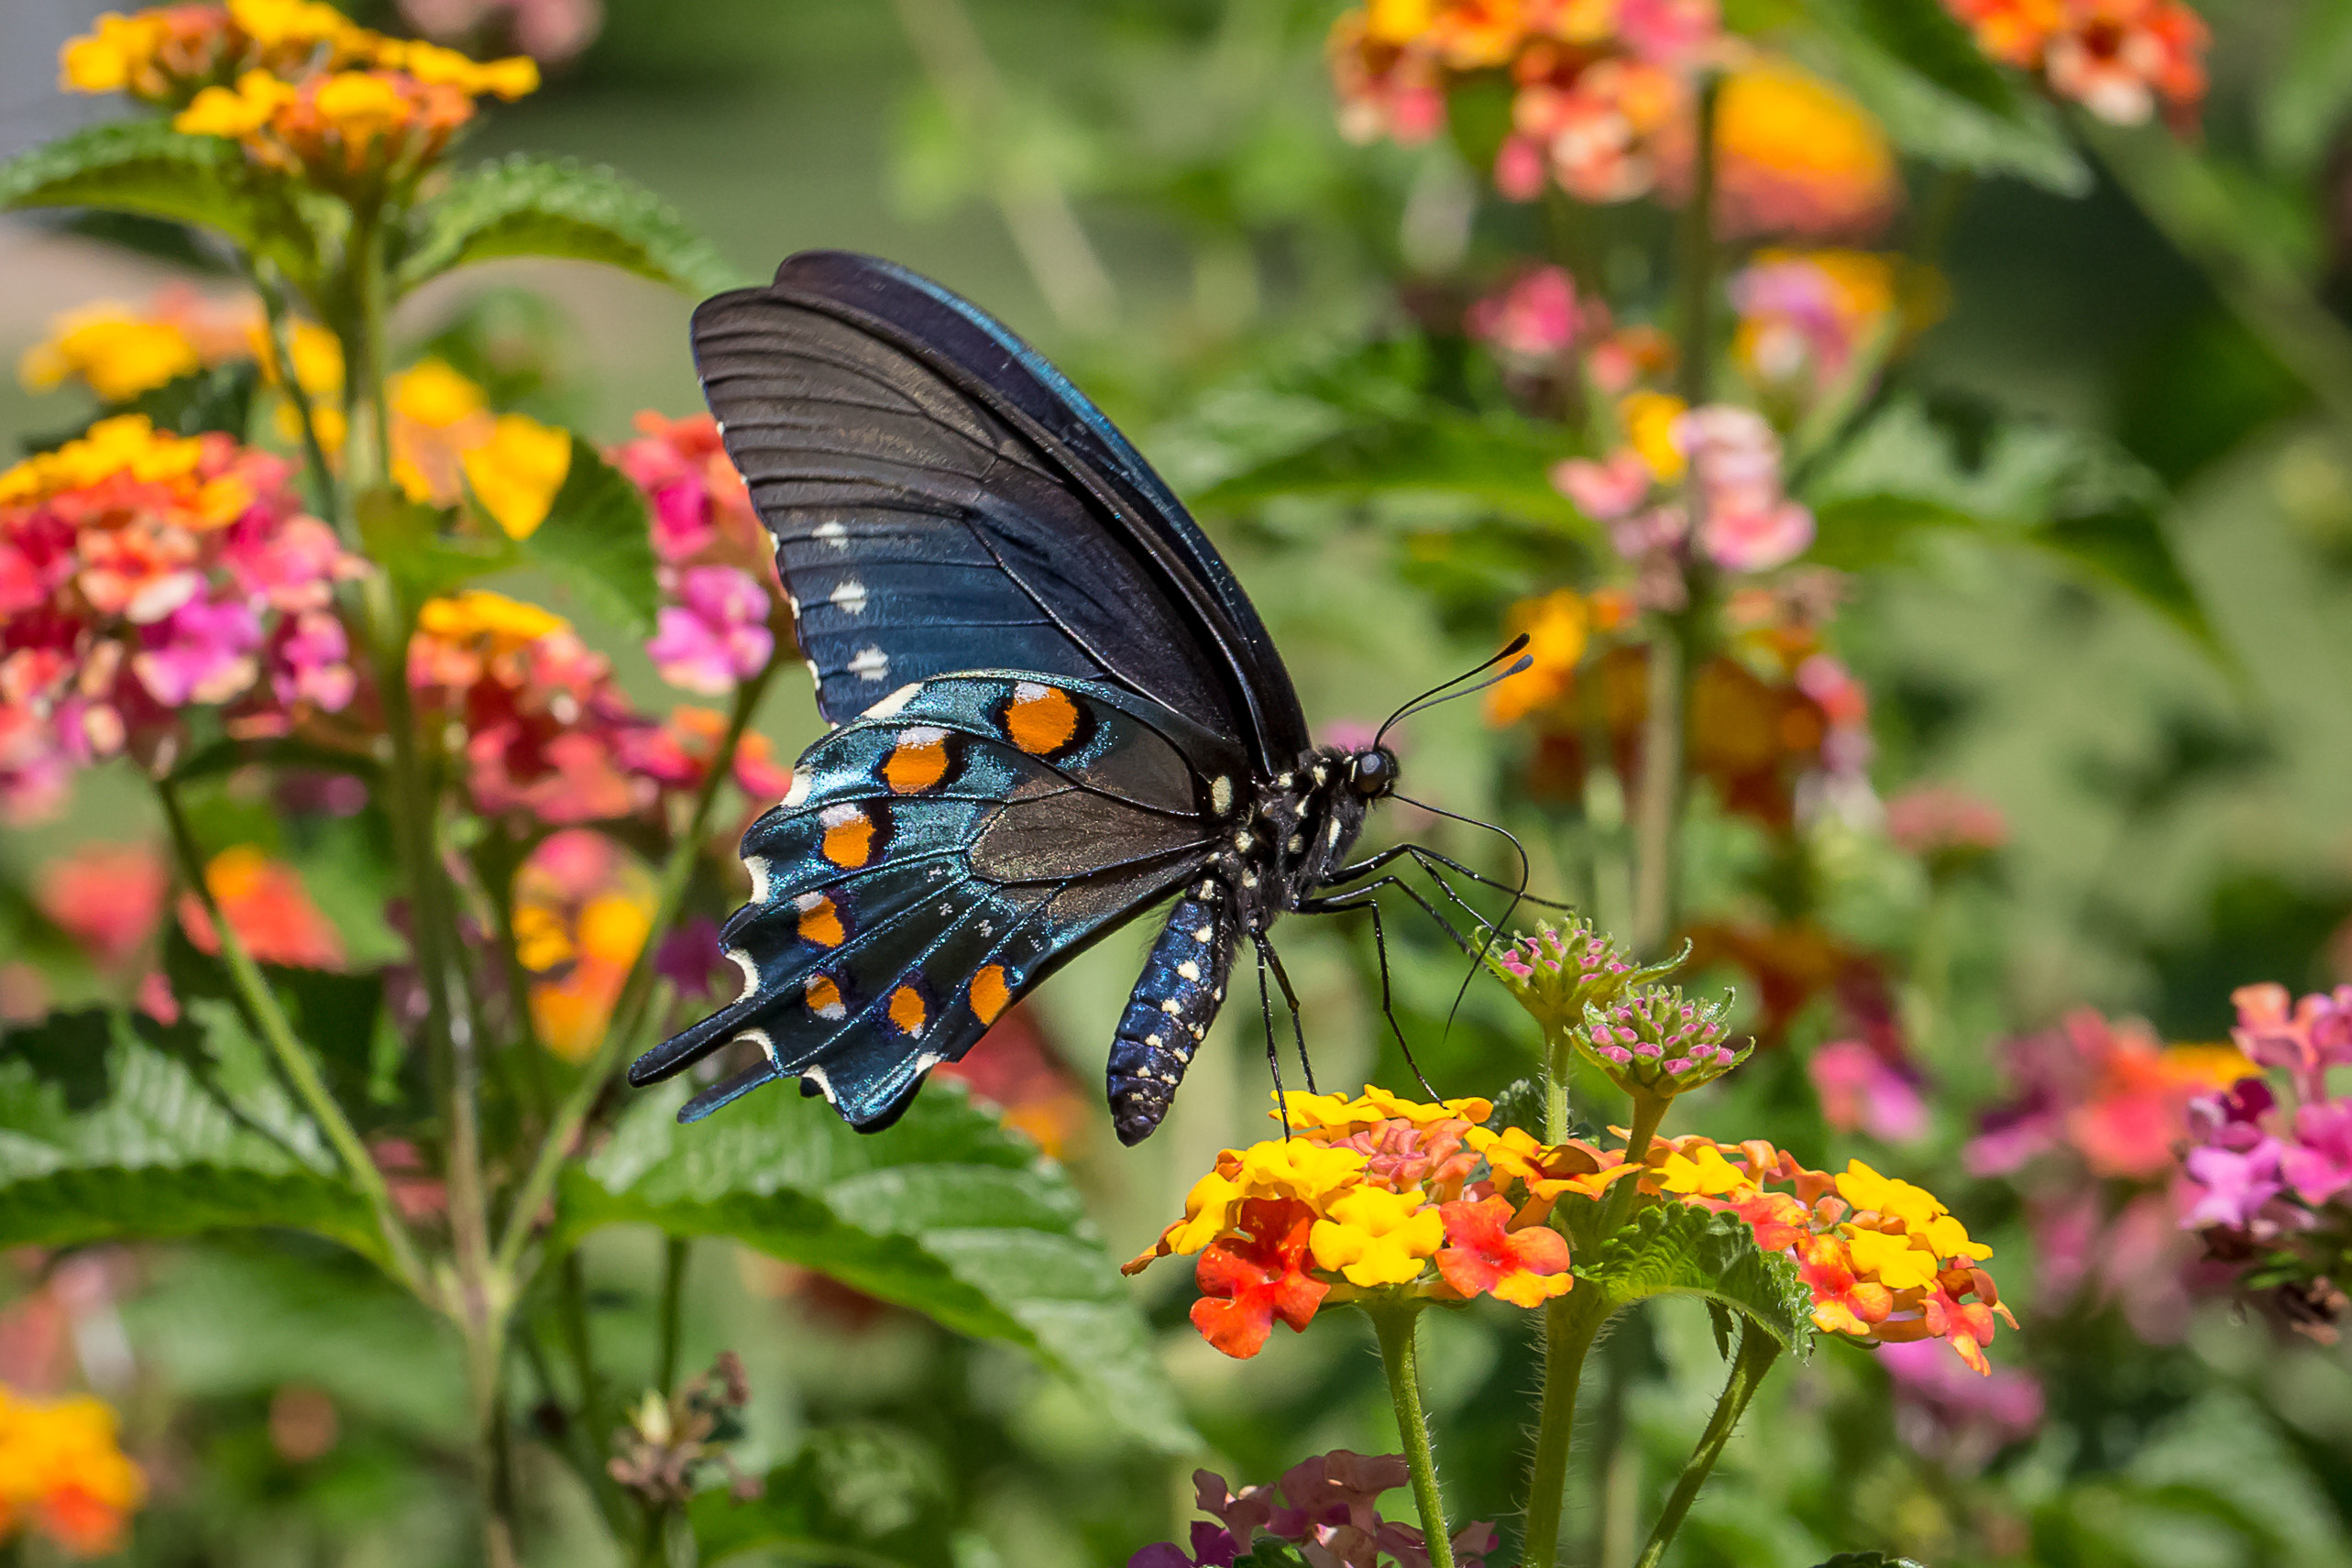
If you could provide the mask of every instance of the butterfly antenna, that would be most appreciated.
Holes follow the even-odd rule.
[[[1474,667],[1431,688],[1405,703],[1383,723],[1376,733],[1373,743],[1376,747],[1390,728],[1461,683],[1521,652],[1529,641],[1529,635],[1522,632],[1496,654]],[[1453,692],[1450,696],[1467,696],[1515,674],[1533,663],[1533,658],[1529,656],[1491,679],[1464,692]]]
[[[1532,875],[1532,863],[1522,842],[1500,825],[1451,812],[1401,795],[1392,797],[1405,804],[1444,817],[1500,834],[1511,844],[1519,859],[1521,876],[1511,900],[1499,922],[1486,923],[1486,933],[1449,1010],[1443,1038],[1450,1035],[1450,1028],[1473,977],[1484,967],[1486,958],[1500,931],[1523,899]]]

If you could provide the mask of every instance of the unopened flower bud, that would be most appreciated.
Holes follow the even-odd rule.
[[[1686,998],[1678,988],[1640,984],[1607,1003],[1588,1005],[1576,1039],[1579,1049],[1628,1093],[1677,1094],[1720,1076],[1747,1057],[1753,1043],[1733,1048],[1724,1021],[1731,1002],[1710,1003]]]

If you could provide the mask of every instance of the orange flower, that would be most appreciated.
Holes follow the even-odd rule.
[[[310,898],[300,873],[290,864],[271,859],[255,845],[236,845],[216,854],[205,868],[205,885],[229,924],[257,961],[295,968],[331,970],[340,968],[346,958],[341,935]],[[189,939],[207,955],[219,952],[219,941],[209,916],[192,894],[183,894],[178,912]]]
[[[80,944],[100,969],[115,970],[136,956],[154,933],[169,894],[170,876],[163,858],[149,845],[85,843],[69,854],[42,864],[35,879],[34,898],[43,916]]]
[[[1488,1294],[1516,1306],[1531,1309],[1572,1288],[1569,1245],[1562,1234],[1540,1223],[1509,1229],[1514,1212],[1507,1198],[1492,1197],[1478,1201],[1456,1201],[1440,1206],[1449,1245],[1435,1255],[1436,1265],[1446,1284],[1465,1297]]]
[[[115,1413],[101,1401],[85,1396],[52,1400],[27,1398],[0,1386],[0,1540],[30,1526],[77,1557],[101,1556],[119,1549],[126,1520],[145,1500],[146,1484],[142,1472],[118,1447]]]
[[[1203,1298],[1190,1310],[1192,1321],[1214,1348],[1239,1360],[1255,1356],[1262,1348],[1277,1318],[1296,1332],[1303,1332],[1331,1288],[1309,1276],[1302,1266],[1316,1218],[1309,1204],[1291,1199],[1252,1199],[1240,1205],[1237,1231],[1203,1249],[1194,1273]]]
[[[653,874],[607,837],[586,829],[569,829],[552,835],[535,850],[514,881],[512,923],[518,959],[532,977],[528,1004],[535,1029],[546,1048],[566,1061],[579,1062],[599,1045],[625,981],[649,935],[656,900]]]
[[[1718,111],[1719,181],[1717,223],[1726,239],[1775,234],[1830,237],[1868,236],[1885,225],[1900,202],[1901,192],[1893,148],[1877,122],[1843,92],[1784,60],[1765,57],[1728,75],[1721,89]],[[1687,190],[1689,157],[1687,145],[1672,149],[1665,181],[1670,189]]]

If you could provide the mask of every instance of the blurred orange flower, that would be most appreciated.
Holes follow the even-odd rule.
[[[205,867],[205,885],[231,927],[257,961],[295,968],[340,969],[346,957],[341,935],[310,897],[297,869],[269,857],[254,845],[234,846],[216,854]],[[219,952],[219,940],[208,915],[192,894],[182,894],[178,915],[190,941],[207,955]]]
[[[100,1400],[85,1396],[49,1400],[28,1398],[0,1386],[0,1541],[30,1529],[77,1557],[103,1556],[120,1548],[127,1518],[146,1500],[146,1480],[139,1467],[120,1451],[115,1412]]]

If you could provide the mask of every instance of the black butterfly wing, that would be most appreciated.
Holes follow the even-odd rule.
[[[681,1115],[695,1120],[761,1083],[797,1075],[862,1130],[885,1125],[901,1113],[932,1067],[962,1057],[1011,1003],[1087,944],[1198,872],[1214,849],[1215,818],[1248,759],[1239,748],[1153,702],[1104,683],[1045,680],[1029,672],[973,672],[932,679],[896,696],[811,746],[796,770],[792,794],[747,831],[742,848],[755,893],[722,932],[722,946],[745,977],[740,999],[640,1058],[629,1075],[639,1085],[670,1076],[740,1037],[756,1044],[761,1058],[690,1102]]]
[[[964,669],[1016,669],[1066,680],[1114,680],[1247,750],[1265,776],[1287,769],[1310,742],[1295,691],[1256,612],[1213,546],[1138,453],[1061,374],[985,313],[929,281],[874,258],[817,251],[788,258],[769,288],[720,294],[697,309],[692,336],[705,392],[759,513],[779,540],[778,560],[827,718],[841,724],[903,685]]]

